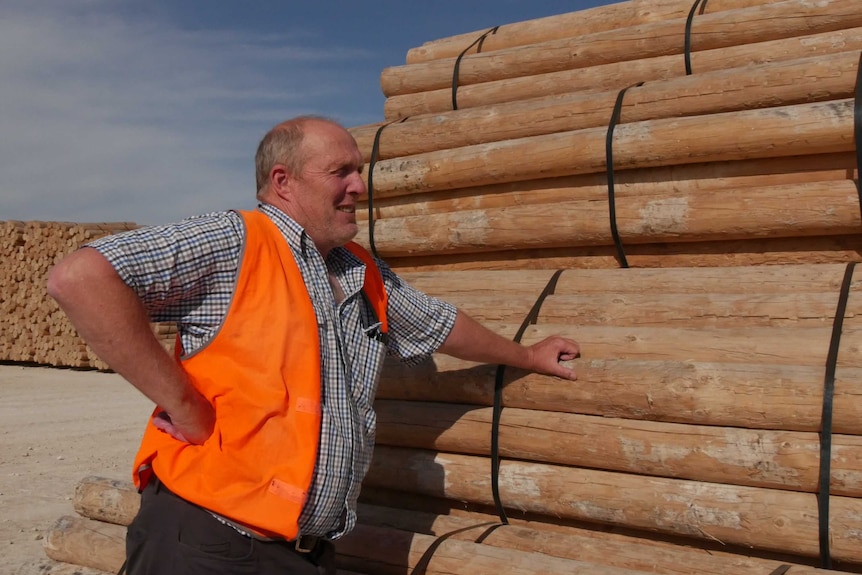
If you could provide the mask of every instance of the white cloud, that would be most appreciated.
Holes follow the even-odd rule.
[[[250,30],[193,31],[179,28],[166,19],[116,9],[120,2],[5,2],[0,15],[0,220],[129,221],[158,224],[203,211],[253,205],[253,152],[260,137],[272,123],[299,113],[319,112],[320,99],[351,91],[346,80],[339,80],[335,70],[369,56],[361,51],[337,46],[316,49],[310,39],[259,35]]]

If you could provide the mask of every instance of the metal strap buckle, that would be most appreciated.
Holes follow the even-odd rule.
[[[297,552],[302,553],[309,553],[315,550],[318,542],[319,538],[315,536],[305,535],[306,536],[300,535],[294,542],[294,547]]]

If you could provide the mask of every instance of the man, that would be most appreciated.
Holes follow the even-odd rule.
[[[142,494],[142,508],[127,532],[127,563],[129,575],[197,573],[334,573],[334,551],[331,543],[354,527],[359,486],[369,466],[374,440],[373,399],[384,352],[415,364],[437,351],[473,361],[505,364],[575,380],[575,374],[558,362],[578,356],[578,343],[555,336],[527,348],[497,335],[448,304],[414,290],[350,240],[357,234],[356,200],[367,191],[361,176],[364,160],[347,130],[327,119],[305,116],[279,124],[262,139],[256,155],[258,210],[209,214],[171,225],[141,229],[101,239],[68,256],[51,271],[48,288],[83,337],[103,360],[156,404],[132,472]],[[177,321],[179,334],[176,358],[166,353],[149,328],[150,321]]]

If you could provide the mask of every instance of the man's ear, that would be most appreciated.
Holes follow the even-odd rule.
[[[289,192],[292,178],[286,167],[281,164],[275,164],[270,171],[269,178],[270,189],[278,196],[284,198]]]

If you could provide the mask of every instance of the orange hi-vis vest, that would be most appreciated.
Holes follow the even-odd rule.
[[[262,534],[293,539],[298,535],[298,520],[312,480],[318,450],[321,419],[321,381],[319,340],[315,310],[292,252],[279,229],[265,214],[255,211],[241,211],[247,232],[234,296],[220,330],[210,342],[190,356],[177,358],[193,385],[214,406],[216,417],[214,432],[202,446],[182,442],[148,424],[134,464],[134,482],[142,490],[153,472],[174,494]],[[364,292],[382,325],[380,331],[386,333],[386,296],[382,276],[371,255],[353,242],[346,247],[366,264]]]

